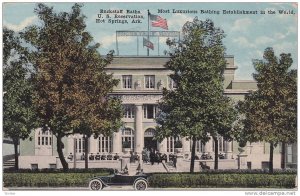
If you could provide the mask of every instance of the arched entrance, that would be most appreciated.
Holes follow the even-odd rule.
[[[144,136],[144,147],[148,149],[148,150],[152,149],[156,149],[157,151],[157,140],[154,139],[155,131],[155,129],[151,128],[149,128],[145,131]]]

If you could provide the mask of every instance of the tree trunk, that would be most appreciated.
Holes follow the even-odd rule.
[[[15,164],[15,170],[18,170],[19,168],[19,158],[18,160],[19,156],[18,147],[19,139],[13,139],[14,149]]]
[[[274,147],[274,143],[272,142],[270,142],[270,152],[269,167],[269,173],[272,174],[273,172],[273,157]]]
[[[196,139],[193,135],[192,140],[192,145],[191,160],[190,169],[190,173],[193,173],[194,171],[195,156],[195,151],[196,143]]]
[[[281,169],[285,169],[286,167],[286,143],[284,142],[282,142],[281,153]]]
[[[215,152],[214,169],[217,170],[218,170],[218,157],[219,159],[218,154],[219,154],[218,149],[218,144],[219,146],[218,142],[218,138],[214,138],[216,137],[212,138],[214,139],[214,146],[215,150],[214,154]]]
[[[86,136],[84,138],[85,146],[85,150],[84,148],[85,154],[85,169],[88,169],[88,151],[89,153],[88,149],[89,147],[88,142],[89,138],[90,137]]]
[[[57,150],[59,157],[60,160],[63,167],[63,171],[68,171],[68,164],[65,159],[63,152],[63,148],[62,137],[58,135],[57,138]]]

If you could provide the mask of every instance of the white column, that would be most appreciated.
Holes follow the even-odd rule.
[[[89,139],[89,153],[91,153],[96,154],[98,151],[98,138],[95,139],[92,135]]]
[[[112,137],[113,141],[113,148],[112,146],[113,150],[112,148],[113,153],[121,153],[122,151],[122,147],[121,134],[121,130],[117,131],[119,132],[114,132],[113,135],[113,139]]]
[[[181,139],[183,151],[184,154],[190,153],[190,140],[187,140],[187,137],[182,137]]]
[[[226,141],[226,147],[225,158],[228,159],[232,159],[232,142],[230,141]]]
[[[71,152],[74,156],[75,151],[74,153],[74,144],[75,146],[74,141],[74,137],[72,136],[68,136],[67,141],[67,146],[68,144],[67,148],[68,150],[67,154],[68,156]]]
[[[214,153],[213,150],[213,139],[211,136],[210,139],[205,145],[205,153],[207,153],[211,155]]]
[[[163,141],[158,144],[158,149],[160,153],[166,153],[167,151],[167,141],[166,137]]]
[[[142,104],[138,104],[140,105],[136,105],[135,122],[135,152],[140,153],[141,153],[144,146],[144,134],[142,125],[143,113],[142,108]]]

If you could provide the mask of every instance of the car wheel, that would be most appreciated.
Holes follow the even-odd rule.
[[[89,184],[89,188],[92,190],[101,190],[102,188],[102,182],[100,180],[94,179],[95,180],[91,180]]]
[[[134,185],[135,190],[146,190],[148,185],[146,181],[147,180],[139,179],[141,180],[137,180]]]

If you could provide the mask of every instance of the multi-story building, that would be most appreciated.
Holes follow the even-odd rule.
[[[92,136],[89,140],[89,153],[98,154],[118,153],[118,155],[126,157],[129,150],[140,154],[143,148],[150,148],[157,149],[160,153],[170,154],[178,151],[188,168],[191,149],[191,142],[185,138],[176,138],[172,137],[166,138],[160,143],[154,139],[156,124],[154,120],[157,113],[157,106],[158,102],[162,97],[162,88],[173,89],[177,87],[168,75],[172,72],[163,66],[168,61],[168,57],[138,56],[133,57],[117,56],[113,61],[106,69],[108,73],[113,73],[114,77],[120,80],[118,85],[110,95],[121,98],[124,109],[123,121],[125,126],[111,136],[100,136],[95,139]],[[37,128],[31,135],[32,140],[21,141],[20,146],[20,168],[39,168],[60,167],[60,163],[57,157],[56,146],[56,138],[52,135],[50,131],[43,132]],[[257,143],[248,143],[243,150],[239,149],[237,142],[228,142],[219,137],[219,152],[224,154],[225,159],[220,160],[219,168],[264,168],[268,166],[269,156],[269,145],[263,142]],[[224,75],[224,94],[232,98],[236,101],[244,99],[245,94],[257,88],[255,81],[243,81],[234,79],[236,68],[233,56],[226,56],[227,66]],[[73,135],[63,139],[64,147],[63,151],[66,157],[71,153],[75,156],[75,160],[69,161],[70,167],[74,167],[74,163],[78,167],[84,167],[83,161],[80,159],[86,146],[81,135]],[[213,139],[204,145],[201,141],[197,141],[196,152],[199,157],[204,153],[213,155],[214,149]],[[90,167],[119,167],[117,161],[90,161]],[[294,164],[297,158],[294,152],[298,149],[288,147],[287,160]],[[280,148],[275,148],[274,163],[274,168],[280,168]],[[182,144],[182,148],[177,149],[175,144],[179,139]],[[213,160],[207,160],[207,164],[212,164]]]

